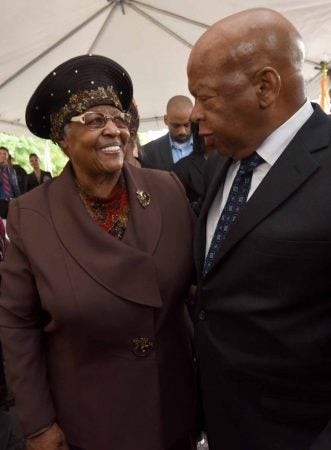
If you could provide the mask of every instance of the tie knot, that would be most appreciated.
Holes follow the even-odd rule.
[[[259,165],[263,162],[264,162],[263,158],[255,152],[248,157],[242,160],[241,161],[239,170],[242,174],[251,172]]]

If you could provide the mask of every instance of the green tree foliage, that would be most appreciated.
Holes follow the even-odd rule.
[[[47,170],[45,158],[45,149],[47,141],[48,143],[51,163],[53,176],[58,175],[62,170],[68,160],[66,156],[58,146],[52,142],[37,138],[38,137],[17,136],[0,132],[0,146],[4,146],[7,148],[14,159],[14,164],[17,164],[24,168],[29,173],[33,171],[29,163],[29,153],[36,153],[39,157],[42,169]]]

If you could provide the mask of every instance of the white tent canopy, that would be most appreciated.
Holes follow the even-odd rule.
[[[215,0],[57,0],[1,0],[2,21],[0,29],[1,42],[0,51],[1,70],[0,75],[0,131],[22,134],[28,134],[24,119],[25,107],[32,93],[43,77],[64,60],[82,54],[90,53],[106,55],[122,64],[130,74],[133,80],[135,98],[138,104],[141,118],[141,131],[162,129],[165,106],[169,98],[177,94],[190,95],[187,88],[186,65],[190,49],[201,34],[214,22],[227,15],[251,7],[270,7],[282,13],[294,23],[303,36],[306,46],[305,74],[308,96],[312,99],[317,99],[320,92],[321,62],[330,60],[328,45],[331,41],[331,0],[325,0]]]

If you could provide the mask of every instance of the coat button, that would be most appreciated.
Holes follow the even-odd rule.
[[[206,314],[205,310],[200,310],[198,314],[198,316],[199,320],[204,321],[206,318]]]
[[[146,337],[139,337],[141,338],[136,338],[132,340],[133,346],[132,350],[135,355],[139,357],[145,357],[149,355],[150,353],[154,348],[154,344],[152,340]]]

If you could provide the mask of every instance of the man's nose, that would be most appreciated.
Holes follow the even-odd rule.
[[[192,122],[198,122],[202,120],[203,120],[203,112],[201,108],[196,101],[195,103],[192,110],[190,118],[191,123]]]
[[[182,125],[178,127],[177,130],[177,134],[180,135],[185,135],[187,134],[189,129],[184,125]]]

